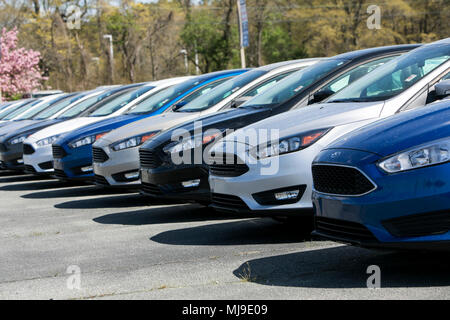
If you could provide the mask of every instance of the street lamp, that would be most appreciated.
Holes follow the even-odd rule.
[[[187,51],[186,49],[182,49],[181,51],[180,49],[180,54],[183,54],[184,56],[184,60],[186,72],[187,75],[189,72],[189,68],[188,64]]]

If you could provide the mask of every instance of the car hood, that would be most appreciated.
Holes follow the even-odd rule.
[[[35,120],[31,122],[23,123],[19,126],[13,127],[8,126],[7,131],[9,131],[5,134],[0,129],[0,136],[7,138],[13,137],[21,134],[28,133],[33,133],[47,127],[57,123],[61,121],[59,120],[53,119],[50,119],[46,120]]]
[[[149,132],[156,131],[162,131],[190,120],[192,120],[200,116],[201,112],[192,112],[188,113],[184,112],[171,112],[162,114],[147,118],[142,119],[131,123],[114,130],[107,134],[97,141],[94,145],[98,147],[102,147],[121,140]]]
[[[343,136],[337,141],[329,145],[327,149],[339,148],[360,150],[375,153],[381,156],[388,156],[419,145],[443,138],[450,137],[450,101],[444,101],[432,104],[417,110],[401,113],[391,117],[377,121]]]
[[[252,131],[258,133],[262,130],[269,130],[267,135],[258,134],[258,144],[269,142],[271,133],[271,130],[278,130],[280,138],[286,137],[318,129],[335,127],[343,125],[370,119],[375,119],[379,117],[384,105],[384,101],[382,102],[346,103],[326,103],[313,105],[290,111],[280,114],[258,122],[241,129],[232,134],[227,136],[223,141],[231,141],[236,139],[236,136],[251,134]]]
[[[87,135],[100,133],[113,130],[117,128],[125,125],[133,121],[136,121],[145,117],[141,115],[138,116],[134,115],[121,115],[116,117],[104,119],[85,125],[74,130],[66,134],[55,141],[55,144],[59,144],[76,139],[81,138]]]
[[[29,137],[26,142],[36,141],[56,135],[61,135],[79,128],[86,125],[98,121],[100,121],[105,118],[83,117],[79,117],[81,118],[70,119],[50,126],[44,129],[37,132]]]
[[[194,120],[196,121],[189,121],[181,125],[172,128],[161,133],[154,138],[143,144],[142,148],[152,149],[173,139],[172,135],[175,130],[179,129],[194,132],[194,130],[196,123],[201,123],[202,130],[205,131],[212,128],[217,129],[231,129],[240,128],[266,117],[270,116],[272,110],[268,108],[237,108],[206,116]]]
[[[19,121],[13,121],[6,123],[5,124],[5,125],[0,127],[0,136],[3,135],[5,135],[15,131],[32,124],[37,123],[40,121],[38,120],[23,120]]]

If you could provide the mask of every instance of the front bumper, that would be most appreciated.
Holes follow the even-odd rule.
[[[113,151],[108,147],[103,147],[102,150],[107,156],[107,160],[103,162],[94,162],[93,167],[95,178],[95,183],[102,186],[117,186],[124,187],[126,186],[135,187],[141,184],[139,177],[139,157],[138,147],[126,149],[119,151]],[[127,174],[136,174],[138,175],[136,178],[127,178]]]
[[[81,168],[92,167],[92,145],[86,145],[75,149],[71,149],[67,146],[63,145],[57,145],[64,150],[65,155],[61,158],[53,158],[54,176],[58,179],[62,180],[91,181],[94,179],[94,175],[93,170],[87,172],[83,172]]]
[[[28,143],[35,151],[31,154],[24,154],[23,157],[25,168],[26,171],[38,174],[50,174],[54,172],[53,165],[53,160],[52,149],[51,145],[47,145],[42,147],[40,147],[33,143]]]
[[[337,241],[366,247],[406,248],[450,248],[450,184],[450,164],[446,164],[393,174],[386,174],[376,167],[375,163],[380,157],[368,153],[345,150],[344,154],[350,154],[351,163],[370,177],[377,186],[375,190],[362,196],[339,196],[313,192],[312,197],[316,215],[316,234]],[[325,162],[332,164],[336,162],[330,161],[330,155],[337,150],[329,150],[321,153],[317,160],[319,164]]]
[[[205,202],[210,202],[211,196],[208,180],[208,170],[206,166],[202,165],[181,165],[177,166],[162,166],[155,169],[141,168],[142,193],[149,196],[178,200]],[[200,180],[198,186],[184,187],[181,183],[194,180]]]
[[[22,142],[14,145],[8,145],[4,144],[0,153],[0,160],[2,164],[2,169],[7,170],[18,170],[20,171],[24,169],[23,158],[23,149]]]
[[[241,199],[244,205],[240,208],[229,208],[242,212],[251,212],[255,214],[268,215],[276,215],[280,213],[291,215],[308,215],[312,216],[313,210],[311,199],[312,186],[311,164],[314,157],[322,147],[317,144],[303,150],[275,157],[266,165],[260,161],[246,161],[248,168],[248,172],[236,177],[227,177],[210,174],[209,181],[212,194],[220,196],[226,195]],[[286,201],[281,200],[277,201],[265,201],[261,198],[261,194],[267,197],[283,191],[298,190],[299,192],[297,199]],[[222,205],[213,201],[213,207],[221,209],[226,209],[226,205]]]

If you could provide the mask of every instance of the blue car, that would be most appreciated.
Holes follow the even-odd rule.
[[[345,136],[322,151],[314,161],[312,167],[314,183],[313,202],[315,210],[315,234],[331,240],[372,248],[417,249],[450,249],[450,99],[431,104],[427,107],[404,113],[372,124]]]
[[[177,109],[232,77],[239,75],[250,69],[237,69],[232,70],[216,72],[194,77],[177,85],[163,90],[140,102],[134,106],[128,111],[122,115],[97,122],[80,128],[62,136],[53,143],[54,171],[55,177],[61,180],[90,180],[94,178],[92,163],[92,144],[98,139],[110,131],[135,121]]]

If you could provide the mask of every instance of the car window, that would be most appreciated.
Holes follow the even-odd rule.
[[[372,101],[381,101],[386,100],[399,94],[407,89],[416,83],[433,70],[450,59],[450,45],[433,45],[429,46],[424,46],[414,50],[388,62],[368,75],[365,76],[332,96],[327,102],[344,102],[353,101],[357,102]]]
[[[0,119],[5,119],[6,121],[5,117],[6,117],[14,112],[18,110],[21,110],[19,114],[28,108],[30,105],[34,100],[28,100],[17,104],[7,109],[0,112]]]
[[[327,59],[312,66],[293,73],[280,81],[277,85],[270,88],[241,105],[240,107],[262,107],[272,105],[279,105],[303,91],[322,77],[343,65],[348,60],[336,59]]]
[[[106,116],[111,114],[126,106],[128,104],[142,95],[155,87],[150,86],[146,86],[136,90],[136,87],[121,94],[117,97],[107,102],[99,108],[92,112],[89,116],[92,117],[97,117]]]
[[[42,100],[38,99],[39,100],[34,101],[31,103],[26,105],[22,108],[20,108],[9,114],[5,117],[2,119],[7,120],[11,120],[22,114],[27,111],[30,107],[31,108],[40,103],[42,103]]]
[[[384,57],[379,59],[373,60],[369,62],[362,64],[346,72],[334,80],[329,83],[328,85],[321,89],[321,91],[328,91],[334,93],[339,91],[360,78],[365,75],[371,72],[375,69],[396,57],[400,55],[396,55],[394,56]]]
[[[86,99],[81,101],[72,107],[68,110],[67,110],[59,116],[58,115],[58,119],[63,119],[75,117],[83,112],[93,105],[101,101],[109,96],[107,93],[101,94],[101,92],[99,93]]]
[[[212,91],[206,93],[200,97],[180,108],[177,112],[195,112],[205,110],[215,105],[235,92],[252,81],[266,73],[266,71],[260,70],[251,70],[233,78],[226,81],[219,85]]]
[[[273,77],[262,83],[256,86],[256,87],[249,91],[243,94],[245,95],[242,96],[248,97],[252,97],[262,93],[270,88],[286,77],[294,72],[294,70],[293,69],[292,71],[283,73],[274,77]],[[295,70],[295,71],[299,71],[297,70]]]
[[[179,101],[187,104],[211,91],[213,89],[227,81],[227,80],[231,78],[225,78],[213,82],[205,86],[198,90],[197,90],[188,96]]]
[[[37,120],[41,120],[46,119],[52,116],[83,97],[84,96],[83,94],[79,94],[74,97],[71,95],[63,100],[56,103],[49,108],[43,111],[36,115],[33,119]]]

